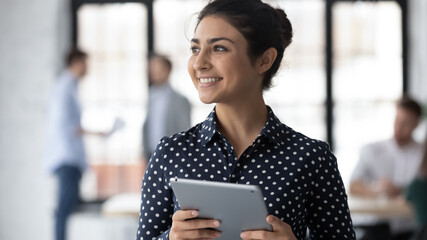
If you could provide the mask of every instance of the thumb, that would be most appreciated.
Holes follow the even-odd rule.
[[[276,232],[282,230],[283,226],[282,227],[283,222],[280,219],[273,215],[268,215],[266,219],[266,220],[272,227],[274,232]]]
[[[267,222],[272,225],[273,229],[273,232],[286,237],[286,239],[291,239],[295,240],[297,239],[294,234],[290,225],[283,221],[277,217],[272,215],[268,215],[266,219]]]

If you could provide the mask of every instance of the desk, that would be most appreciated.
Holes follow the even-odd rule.
[[[349,195],[348,198],[348,203],[351,214],[370,215],[374,215],[383,218],[389,218],[393,217],[404,218],[413,218],[414,214],[411,205],[401,198],[388,199],[384,198],[377,199],[371,198],[365,198]],[[139,217],[140,197],[141,199],[140,193],[127,193],[125,194],[119,194],[111,198],[104,203],[102,207],[102,211],[104,215],[129,215]]]
[[[139,217],[139,212],[141,200],[141,194],[138,192],[134,193],[126,193],[118,194],[112,197],[105,202],[102,206],[102,213],[107,216],[130,216]]]
[[[377,216],[381,218],[411,218],[411,220],[414,216],[413,210],[410,204],[406,202],[403,198],[395,198],[391,199],[385,198],[377,198],[379,199],[371,198],[364,198],[348,195],[348,203],[351,214],[360,214],[373,215]]]

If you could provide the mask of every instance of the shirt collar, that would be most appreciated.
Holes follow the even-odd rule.
[[[276,116],[272,110],[268,105],[267,107],[268,113],[266,122],[258,137],[258,139],[261,137],[265,137],[275,144],[280,144],[280,137],[283,131],[283,126],[279,119]],[[214,139],[215,135],[219,134],[217,123],[216,108],[214,108],[202,124],[201,127],[201,144],[205,145]]]
[[[74,76],[70,70],[67,69],[63,71],[61,76],[59,80],[63,82],[60,84],[64,84],[65,86],[69,86],[71,85],[75,92],[76,90],[77,92],[78,78]]]
[[[216,109],[214,106],[214,108],[202,124],[201,127],[202,128],[200,132],[201,132],[200,140],[202,145],[204,145],[204,146],[210,142],[218,132],[217,123]]]
[[[272,142],[275,144],[279,144],[281,136],[284,132],[283,125],[274,113],[272,109],[268,106],[267,105],[268,114],[266,123],[264,127],[261,131],[260,136],[266,137],[267,138]]]

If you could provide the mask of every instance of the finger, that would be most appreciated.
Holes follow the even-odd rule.
[[[282,236],[287,236],[287,239],[296,239],[292,229],[291,226],[277,217],[272,215],[268,215],[266,219],[269,224],[272,225],[273,229],[273,232],[278,234]]]
[[[272,235],[273,233],[268,231],[262,230],[256,230],[254,231],[245,231],[240,234],[240,237],[243,239],[254,239],[252,240],[260,239],[258,240],[267,239],[272,239]]]
[[[190,230],[182,232],[181,231],[180,238],[181,239],[213,239],[217,238],[221,236],[221,232],[215,230],[205,229],[199,229],[195,230]]]
[[[216,228],[220,226],[220,222],[218,220],[206,219],[192,219],[182,222],[181,221],[180,227],[183,229],[201,229],[212,228]]]
[[[273,215],[268,215],[266,219],[267,222],[273,227],[273,231],[276,232],[292,232],[290,225],[284,222],[280,219],[277,217]]]
[[[178,210],[173,214],[172,219],[174,221],[183,221],[189,219],[196,218],[198,215],[198,211],[194,210]]]

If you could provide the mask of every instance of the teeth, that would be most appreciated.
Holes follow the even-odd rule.
[[[200,78],[200,82],[203,83],[209,83],[219,81],[223,78]]]

